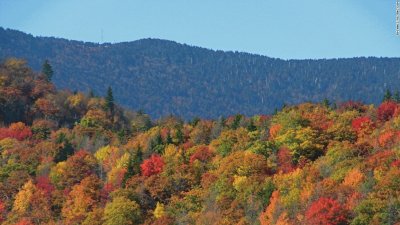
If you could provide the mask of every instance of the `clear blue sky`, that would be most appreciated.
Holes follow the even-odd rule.
[[[103,41],[108,42],[130,41],[148,37],[166,39],[208,48],[224,50],[236,50],[282,58],[329,58],[363,56],[400,56],[400,38],[395,35],[395,0],[246,0],[108,0],[0,0],[0,26],[19,30],[39,36],[51,36],[95,42],[101,42],[101,30],[103,30]]]

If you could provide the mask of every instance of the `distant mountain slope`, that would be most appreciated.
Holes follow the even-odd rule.
[[[108,85],[112,85],[116,99],[120,104],[136,109],[141,109],[156,118],[163,115],[176,114],[186,118],[197,116],[211,118],[239,113],[250,115],[255,114],[270,113],[284,103],[297,103],[307,101],[319,101],[326,97],[334,101],[361,100],[368,103],[376,103],[380,101],[386,88],[396,89],[400,87],[400,58],[363,58],[319,60],[283,60],[245,53],[216,51],[180,44],[170,41],[149,39],[113,44],[99,44],[65,40],[57,38],[35,37],[18,31],[0,28],[0,58],[15,57],[25,58],[32,67],[39,70],[44,59],[49,59],[55,71],[54,81],[58,87],[86,91],[91,88],[98,94],[104,94]]]

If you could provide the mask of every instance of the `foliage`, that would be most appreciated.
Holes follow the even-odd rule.
[[[368,106],[358,102],[347,102],[336,107],[310,103],[287,106],[273,116],[259,115],[249,118],[242,114],[216,120],[198,118],[190,122],[171,116],[151,121],[147,114],[125,110],[115,103],[113,113],[104,98],[79,92],[59,91],[39,73],[33,72],[22,60],[10,59],[0,65],[0,211],[1,224],[214,224],[396,224],[400,222],[400,159],[400,120],[398,103],[388,100],[378,107]]]

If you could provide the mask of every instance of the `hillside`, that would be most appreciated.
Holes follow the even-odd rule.
[[[141,224],[148,225],[200,224],[215,225],[241,224],[245,225],[300,224],[311,225],[320,224],[341,225],[400,224],[400,104],[389,98],[377,107],[351,102],[341,104],[335,109],[323,104],[305,103],[285,108],[272,116],[259,115],[248,117],[239,115],[217,120],[198,119],[187,123],[173,117],[150,121],[147,115],[128,111],[113,103],[112,95],[108,93],[107,98],[91,96],[83,93],[57,90],[44,74],[34,72],[22,60],[10,59],[0,65],[0,223],[6,225],[72,224],[97,225]]]
[[[248,115],[271,113],[284,104],[293,104],[308,101],[316,102],[326,98],[332,101],[360,100],[369,103],[379,103],[386,87],[394,90],[400,87],[400,58],[363,58],[319,60],[283,60],[245,53],[216,51],[176,43],[171,41],[147,39],[130,42],[111,44],[103,44],[87,43],[56,38],[36,37],[17,31],[0,28],[0,58],[16,57],[26,59],[34,69],[39,70],[44,60],[49,59],[55,71],[54,80],[57,87],[88,92],[92,88],[98,95],[103,95],[109,85],[113,87],[116,99],[120,104],[133,109],[141,109],[155,118],[170,114],[179,115],[186,119],[198,116],[205,118],[214,118],[241,113]]]

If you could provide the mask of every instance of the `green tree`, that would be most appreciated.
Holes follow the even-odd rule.
[[[324,101],[323,99],[322,104],[324,107],[329,109],[331,104],[330,101],[326,98],[324,98]]]
[[[139,224],[141,215],[140,211],[140,207],[137,203],[126,198],[121,196],[122,197],[117,197],[111,202],[106,205],[104,213],[104,225],[117,225],[124,224],[126,225]]]
[[[49,83],[52,79],[52,77],[54,72],[51,65],[50,64],[48,60],[45,60],[42,66],[42,72],[45,76],[45,78]]]
[[[179,144],[183,143],[184,141],[184,136],[182,130],[180,126],[178,126],[175,134],[176,143]]]
[[[392,94],[390,90],[388,89],[386,89],[383,100],[383,102],[387,101],[392,100]]]
[[[113,116],[114,110],[114,101],[113,92],[111,86],[109,86],[107,90],[107,94],[105,99],[106,101],[106,109],[110,111]]]
[[[396,91],[395,92],[393,96],[393,99],[396,103],[400,103],[400,94],[398,90]]]

